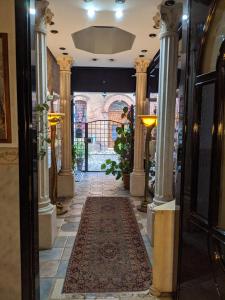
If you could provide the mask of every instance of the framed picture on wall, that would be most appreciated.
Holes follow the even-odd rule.
[[[0,143],[10,143],[11,141],[11,126],[10,107],[10,103],[9,82],[9,75],[8,54],[8,37],[7,33],[0,33]]]

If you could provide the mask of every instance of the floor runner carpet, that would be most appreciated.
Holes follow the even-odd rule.
[[[71,255],[64,284],[63,289],[63,293],[95,293],[118,292],[125,292],[144,291],[150,288],[151,274],[151,268],[143,240],[141,236],[135,216],[129,199],[124,197],[88,197],[82,214],[80,223],[74,246]]]

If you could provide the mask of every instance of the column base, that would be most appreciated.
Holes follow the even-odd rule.
[[[57,232],[56,217],[56,208],[53,204],[52,209],[52,210],[46,212],[40,213],[39,214],[39,249],[51,249],[55,240]]]
[[[168,298],[172,297],[173,293],[171,292],[162,292],[160,291],[152,285],[149,290],[151,295],[155,296],[156,297],[165,297],[163,298],[168,297]]]
[[[138,172],[138,173],[134,171],[131,175],[130,180],[130,194],[133,196],[144,196],[145,186],[145,172]]]
[[[75,181],[74,174],[65,174],[61,173],[63,174],[58,174],[58,178],[57,193],[58,197],[66,197],[70,198],[74,197],[75,193]]]

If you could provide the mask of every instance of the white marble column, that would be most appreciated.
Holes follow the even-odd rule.
[[[154,219],[154,207],[165,203],[169,201],[173,200],[173,176],[174,162],[173,158],[174,144],[175,113],[177,78],[178,60],[178,43],[179,39],[178,34],[178,25],[181,19],[182,5],[180,2],[172,6],[160,5],[161,22],[160,37],[160,55],[159,78],[159,97],[158,120],[156,148],[156,171],[155,192],[155,196],[152,204],[148,205],[148,218],[147,216],[149,234],[152,241],[153,238],[153,233],[152,231]]]
[[[71,141],[71,68],[73,60],[70,56],[61,55],[57,58],[57,62],[60,67],[60,98],[61,112],[66,114],[62,124],[62,150],[61,169],[58,176],[58,197],[74,197],[75,182],[74,175],[72,169],[72,153],[71,146],[72,148]]]
[[[130,178],[130,192],[132,196],[144,196],[145,182],[144,159],[144,130],[143,126],[140,121],[140,120],[137,116],[141,114],[145,114],[146,102],[147,80],[147,69],[149,65],[149,60],[145,59],[137,59],[135,62],[136,74],[136,122],[135,126],[134,147],[134,168]]]
[[[51,248],[54,242],[56,235],[56,207],[52,205],[49,197],[49,181],[48,158],[48,150],[44,157],[38,161],[38,192],[39,228],[39,249],[47,249]],[[44,0],[36,3],[36,74],[37,96],[37,104],[43,104],[47,99],[47,62],[46,39],[46,30],[47,24],[51,21],[53,16],[52,12],[48,9],[49,2]],[[48,125],[47,112],[41,117],[38,127],[39,126],[38,130],[43,132],[43,133],[47,138],[46,125],[47,123]],[[46,149],[48,146],[46,143]]]

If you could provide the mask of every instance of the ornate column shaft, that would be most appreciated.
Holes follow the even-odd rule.
[[[173,176],[174,162],[173,158],[174,144],[175,116],[176,93],[177,81],[178,53],[178,25],[181,18],[182,6],[181,2],[171,6],[167,6],[163,4],[159,6],[161,17],[160,42],[160,55],[159,78],[159,97],[158,120],[156,147],[156,169],[155,192],[155,196],[152,203],[148,205],[147,218],[147,231],[152,244],[154,239],[154,208],[159,205],[163,204],[173,199]]]
[[[174,163],[173,159],[174,143],[175,115],[176,95],[177,79],[178,57],[178,43],[179,39],[178,34],[178,25],[181,17],[182,5],[179,3],[172,6],[160,5],[161,20],[160,41],[160,56],[159,79],[159,99],[158,122],[157,134],[156,153],[156,176],[155,191],[154,204],[159,205],[164,203],[173,199],[173,175]]]
[[[58,196],[65,197],[74,197],[74,187],[75,183],[72,168],[71,131],[71,68],[73,60],[72,57],[68,56],[61,55],[57,58],[57,62],[60,67],[60,94],[61,112],[65,113],[65,118],[62,124],[62,152],[61,169],[59,173],[58,180]]]
[[[143,59],[137,59],[135,63],[136,73],[136,123],[135,127],[134,148],[134,167],[132,175],[131,173],[130,186],[130,191],[131,195],[136,196],[143,196],[144,194],[145,181],[144,160],[144,130],[142,125],[140,121],[137,116],[145,113],[146,89],[147,91],[147,69],[149,65],[149,60]]]
[[[54,205],[52,205],[49,196],[49,181],[48,158],[48,150],[44,157],[38,161],[38,195],[39,203],[38,201],[39,217],[39,246],[44,249],[51,248],[53,244],[54,240],[56,236],[56,209]],[[46,102],[47,96],[47,62],[46,39],[46,30],[47,24],[51,22],[53,15],[48,6],[50,2],[43,0],[36,3],[37,12],[36,17],[36,27],[35,25],[36,33],[36,74],[37,96],[37,103],[42,104]],[[41,131],[45,138],[47,138],[46,126],[48,123],[47,113],[44,113],[40,120],[38,130]],[[45,146],[47,147],[47,143]]]

